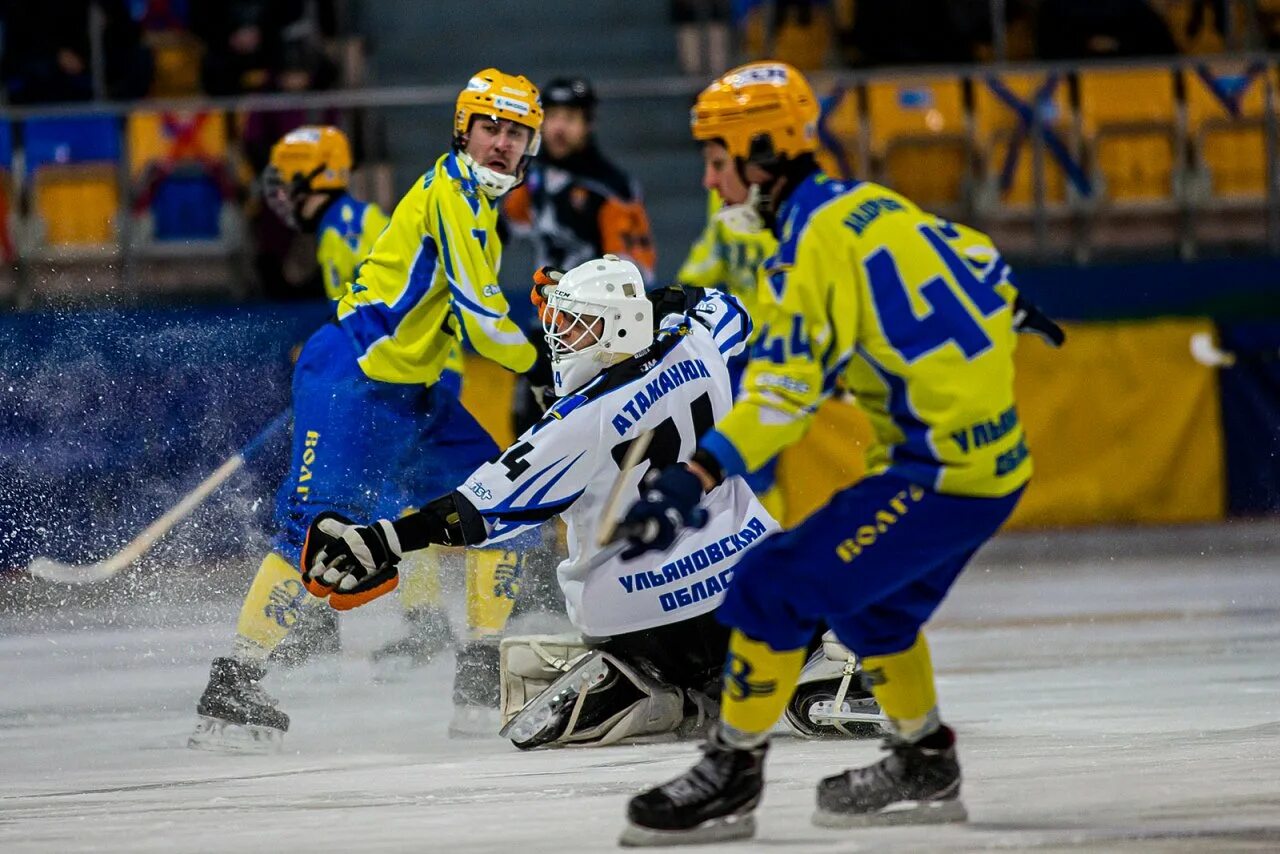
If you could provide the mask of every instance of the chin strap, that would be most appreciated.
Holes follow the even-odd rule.
[[[507,175],[476,163],[472,157],[464,151],[459,153],[459,158],[466,164],[477,184],[480,191],[490,198],[496,200],[515,187],[522,179],[521,174]]]
[[[766,222],[760,211],[762,195],[759,185],[751,184],[746,199],[741,203],[722,207],[715,215],[715,219],[731,232],[747,235],[759,233],[766,229]]]

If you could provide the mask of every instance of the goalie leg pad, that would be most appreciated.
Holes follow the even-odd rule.
[[[549,635],[529,635],[504,638],[500,644],[500,678],[501,682],[500,703],[502,724],[506,725],[531,701],[546,690],[592,648],[576,633]]]
[[[675,732],[683,720],[683,694],[679,689],[659,682],[609,653],[595,649],[580,658],[573,666],[515,716],[500,732],[522,750],[550,744],[603,746],[627,739]]]

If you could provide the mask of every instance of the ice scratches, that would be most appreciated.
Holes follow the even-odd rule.
[[[1040,852],[1071,851],[1193,852],[1216,851],[1275,851],[1280,839],[1280,824],[1243,825],[1226,821],[1215,827],[1200,823],[1177,822],[1161,826],[1124,826],[1080,828],[1061,828],[1032,823],[983,823],[970,821],[964,829],[978,838],[969,839],[969,845],[954,850],[1032,850]],[[1245,843],[1242,847],[1223,848],[1222,843]],[[1012,834],[1006,839],[999,839],[1002,834]]]

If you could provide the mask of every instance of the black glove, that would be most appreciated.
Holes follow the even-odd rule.
[[[554,379],[551,358],[548,347],[544,338],[540,337],[533,343],[537,354],[533,367],[524,375],[528,383],[529,390],[538,408],[538,419],[555,400],[553,392]]]
[[[317,515],[309,527],[302,555],[303,581],[309,592],[320,598],[327,598],[335,610],[347,610],[364,604],[395,589],[398,584],[397,566],[402,556],[398,537],[390,521],[382,520],[362,527],[332,510]]]
[[[704,295],[702,289],[675,284],[670,286],[658,288],[646,292],[646,296],[653,306],[653,316],[655,324],[660,323],[668,314],[685,314],[698,304]]]
[[[1055,348],[1061,347],[1066,338],[1064,330],[1056,323],[1020,293],[1016,297],[1013,309],[1013,327],[1016,332],[1033,334],[1040,338],[1047,344]]]
[[[659,471],[649,470],[641,484],[643,498],[631,507],[620,524],[617,534],[620,539],[625,538],[631,546],[620,554],[624,560],[635,558],[649,551],[664,550],[670,547],[683,528],[702,528],[707,522],[707,511],[699,506],[703,493],[702,481],[683,464],[674,464]]]

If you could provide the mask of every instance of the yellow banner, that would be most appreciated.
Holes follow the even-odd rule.
[[[1035,465],[1035,474],[1008,527],[1020,528],[1125,523],[1166,523],[1219,520],[1225,513],[1224,455],[1216,371],[1192,360],[1188,344],[1193,333],[1214,331],[1209,320],[1167,320],[1070,325],[1066,346],[1056,351],[1024,336],[1018,344],[1016,381],[1017,401]]]

